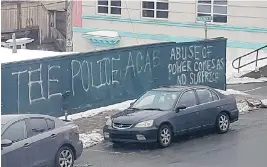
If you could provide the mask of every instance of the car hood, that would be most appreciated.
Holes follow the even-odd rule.
[[[127,109],[112,116],[112,119],[114,123],[129,124],[135,124],[143,120],[154,119],[162,115],[166,114],[166,111],[150,110],[139,110]]]

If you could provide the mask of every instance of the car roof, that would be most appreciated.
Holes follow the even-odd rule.
[[[6,124],[11,121],[16,120],[22,119],[24,118],[35,117],[39,117],[54,118],[52,117],[47,115],[37,114],[8,114],[4,115],[1,115],[1,124]]]
[[[185,86],[181,85],[167,85],[169,86],[164,86],[157,88],[151,90],[164,91],[180,91],[190,89],[200,89],[198,88],[212,89],[211,87],[200,85],[183,85]]]

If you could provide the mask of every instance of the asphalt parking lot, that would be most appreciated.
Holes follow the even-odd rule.
[[[161,150],[153,145],[136,145],[114,146],[110,143],[104,142],[88,149],[85,149],[81,157],[76,161],[75,166],[86,167],[86,166],[103,167],[151,167],[149,166],[158,167],[178,167],[229,167],[266,167],[267,163],[266,155],[267,155],[267,109],[261,109],[244,115],[240,115],[240,120],[232,125],[228,133],[221,135],[211,132],[202,132],[193,136],[183,136],[179,138],[169,147]]]
[[[266,99],[267,97],[267,82],[261,82],[257,83],[253,83],[239,84],[235,84],[227,85],[227,89],[231,89],[241,91],[251,95],[262,100],[262,99]]]

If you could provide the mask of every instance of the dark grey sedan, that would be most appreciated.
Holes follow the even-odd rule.
[[[216,127],[219,133],[224,133],[228,131],[230,123],[237,121],[239,117],[239,112],[237,107],[235,98],[231,95],[225,95],[216,90],[209,87],[199,86],[169,86],[155,89],[148,91],[139,98],[127,109],[112,116],[107,121],[103,129],[104,138],[115,143],[128,142],[158,142],[161,147],[168,147],[171,143],[173,136],[206,128]]]
[[[81,154],[83,150],[82,142],[79,139],[79,127],[71,122],[66,122],[50,116],[42,115],[22,114],[24,115],[2,115],[1,118],[1,165],[3,167],[72,167],[75,161]]]

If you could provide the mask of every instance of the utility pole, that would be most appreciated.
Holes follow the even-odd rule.
[[[205,31],[204,29],[205,33],[205,39],[207,39],[207,21],[204,21],[204,27]]]
[[[73,50],[73,44],[72,40],[73,36],[72,25],[72,12],[73,4],[72,0],[66,0],[67,13],[66,14],[66,51],[68,52],[72,52]]]

